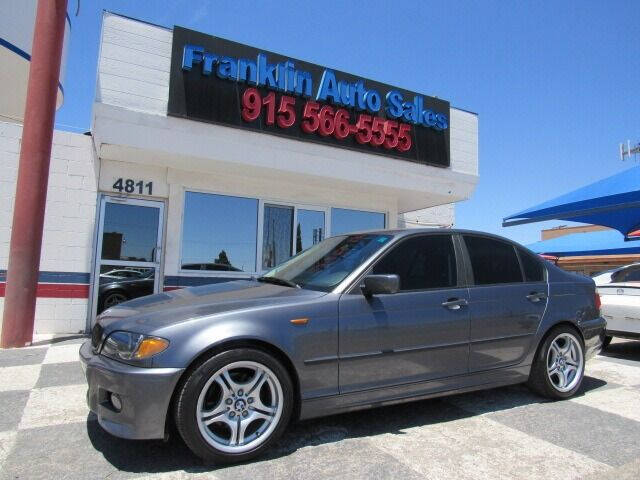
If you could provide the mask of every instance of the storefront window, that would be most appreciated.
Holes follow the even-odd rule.
[[[241,271],[250,272],[255,271],[256,260],[258,200],[247,198],[191,192],[185,192],[185,198],[182,243],[182,270],[231,271]]]
[[[296,241],[295,254],[318,243],[324,239],[325,231],[325,215],[324,211],[301,209],[297,210]]]
[[[264,212],[263,234],[262,257],[262,265],[263,269],[271,268],[287,260],[291,257],[292,253],[293,216],[294,207],[270,205],[264,205]]]
[[[331,236],[364,230],[385,229],[385,214],[376,212],[371,212],[337,208],[332,208],[331,213]]]

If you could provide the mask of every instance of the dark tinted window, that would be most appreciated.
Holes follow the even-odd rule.
[[[522,282],[522,275],[514,247],[507,243],[484,237],[470,236],[464,235],[464,240],[468,250],[471,262],[475,284],[480,285],[496,284]]]
[[[539,259],[527,252],[519,248],[519,254],[523,269],[526,282],[537,282],[544,281],[544,271],[542,263]]]
[[[635,267],[631,268],[628,268],[618,272],[612,276],[612,282],[623,282],[640,281],[640,268]]]
[[[372,274],[397,274],[400,278],[400,290],[411,290],[455,287],[457,283],[455,253],[451,235],[434,235],[411,238],[402,242],[384,257],[374,268]]]

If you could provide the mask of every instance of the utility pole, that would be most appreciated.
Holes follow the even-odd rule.
[[[619,143],[619,150],[620,158],[623,162],[625,160],[625,156],[631,158],[631,156],[635,156],[636,154],[640,154],[640,143],[634,147],[631,146],[630,140],[627,140],[626,150],[624,143]]]
[[[32,342],[36,299],[49,169],[58,85],[65,27],[67,0],[39,0],[36,15],[19,163],[7,274],[2,332],[0,346],[4,348],[25,346]]]

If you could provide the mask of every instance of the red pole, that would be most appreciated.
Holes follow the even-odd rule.
[[[0,346],[4,348],[25,346],[32,342],[36,298],[50,160],[57,93],[64,35],[67,0],[39,0],[36,15],[21,146],[10,247],[4,306],[4,313]]]

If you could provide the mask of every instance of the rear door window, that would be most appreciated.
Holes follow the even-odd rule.
[[[545,280],[545,271],[541,260],[523,249],[518,249],[518,253],[522,266],[526,282],[541,282]]]
[[[523,282],[522,274],[514,246],[508,243],[485,237],[469,235],[462,235],[470,258],[475,285],[485,285]]]
[[[613,275],[612,282],[635,282],[640,281],[640,268],[634,267],[635,268],[630,268],[620,271]]]
[[[381,259],[374,267],[372,273],[377,274],[397,274],[400,279],[400,290],[403,291],[448,288],[457,287],[457,273],[455,251],[451,234],[413,237],[403,241]]]

